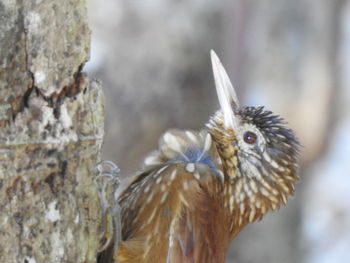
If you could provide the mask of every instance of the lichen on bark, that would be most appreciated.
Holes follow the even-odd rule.
[[[90,31],[88,27],[85,1],[72,0],[54,1],[47,0],[35,1],[22,1],[8,0],[0,2],[0,211],[0,262],[95,262],[98,246],[99,202],[94,184],[95,166],[98,161],[103,137],[103,96],[99,81],[90,81],[82,71],[84,63],[89,59]]]

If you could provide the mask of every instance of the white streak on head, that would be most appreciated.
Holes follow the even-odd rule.
[[[263,155],[264,159],[268,162],[271,162],[271,157],[270,159],[269,153],[268,155],[266,151],[264,151]]]
[[[290,189],[283,183],[280,183],[279,185],[285,193],[290,193]]]

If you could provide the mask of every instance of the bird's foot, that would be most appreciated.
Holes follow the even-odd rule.
[[[119,245],[121,238],[120,208],[115,196],[116,191],[120,183],[120,179],[119,176],[120,170],[113,162],[109,161],[101,161],[96,167],[98,173],[95,179],[98,189],[98,193],[100,198],[101,214],[102,220],[100,237],[100,242],[99,253],[105,250],[114,242],[115,248]]]

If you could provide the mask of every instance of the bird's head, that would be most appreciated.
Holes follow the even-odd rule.
[[[224,68],[215,53],[211,50],[211,57],[216,88],[221,109],[211,118],[207,126],[216,144],[222,160],[226,182],[232,189],[231,193],[234,197],[232,202],[239,204],[245,201],[252,207],[259,210],[263,214],[269,209],[274,209],[279,206],[281,202],[286,202],[286,196],[294,193],[294,184],[297,179],[297,160],[299,144],[292,130],[288,128],[282,118],[261,107],[240,107],[236,94]],[[255,211],[252,220],[257,218]]]

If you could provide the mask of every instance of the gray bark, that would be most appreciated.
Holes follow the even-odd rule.
[[[7,0],[0,3],[0,212],[0,262],[24,262],[28,263],[41,262],[95,262],[98,245],[99,203],[93,179],[95,173],[94,168],[98,160],[103,134],[103,97],[99,82],[89,81],[86,75],[81,72],[84,63],[89,59],[90,31],[87,25],[86,1],[71,0],[55,1],[46,0],[38,1],[23,1]]]

